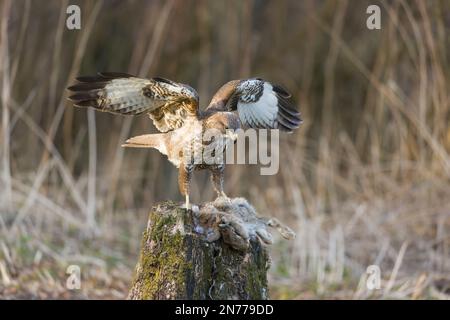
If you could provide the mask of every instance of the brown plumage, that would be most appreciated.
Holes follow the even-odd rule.
[[[158,130],[163,133],[141,135],[127,140],[123,147],[155,148],[165,155],[179,170],[179,190],[186,198],[186,206],[189,207],[189,184],[193,170],[210,169],[214,189],[219,196],[226,197],[223,189],[224,163],[194,162],[196,154],[206,154],[209,150],[214,157],[216,151],[223,153],[227,144],[237,138],[228,129],[235,130],[239,128],[257,128],[278,129],[289,133],[298,128],[301,122],[300,114],[294,106],[289,93],[281,87],[258,78],[230,81],[219,89],[205,110],[199,110],[199,100],[197,92],[190,86],[162,78],[142,79],[123,73],[101,73],[93,77],[77,77],[77,83],[68,88],[73,93],[69,98],[78,107],[90,107],[100,111],[126,115],[136,115],[147,113]],[[221,139],[203,140],[204,135],[211,131],[216,132]]]

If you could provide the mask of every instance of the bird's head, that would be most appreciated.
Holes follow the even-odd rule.
[[[199,99],[198,93],[194,89],[188,85],[180,83],[175,82],[164,78],[158,77],[154,77],[156,78],[151,78],[160,86],[162,91],[165,94],[167,99],[172,100],[172,102],[181,102],[185,101],[188,102],[193,102],[198,103]]]
[[[184,91],[185,95],[189,97],[191,99],[198,102],[199,100],[199,96],[195,89],[188,85],[184,84],[179,84],[185,89]]]

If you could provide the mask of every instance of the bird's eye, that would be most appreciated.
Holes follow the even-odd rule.
[[[155,81],[169,84],[173,84],[173,82],[171,80],[160,77],[154,77],[153,80],[155,80]]]

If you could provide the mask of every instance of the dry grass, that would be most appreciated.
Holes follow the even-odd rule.
[[[450,4],[446,1],[376,1],[382,7],[382,31],[367,31],[365,8],[374,1],[128,1],[82,1],[82,31],[64,29],[66,2],[1,1],[0,46],[1,131],[0,138],[0,298],[124,298],[137,255],[149,207],[163,199],[179,199],[175,170],[156,151],[124,150],[119,145],[130,135],[149,131],[146,117],[131,119],[69,108],[64,89],[75,75],[102,71],[126,71],[144,76],[160,75],[191,84],[199,90],[203,106],[214,91],[226,80],[257,75],[283,84],[296,95],[305,121],[301,129],[282,140],[282,166],[278,176],[259,176],[255,167],[232,166],[228,171],[226,189],[231,196],[245,196],[264,214],[273,215],[297,229],[297,239],[292,243],[279,242],[272,248],[273,264],[270,273],[272,298],[449,299],[450,292],[450,129],[449,79],[450,75]],[[65,270],[70,263],[82,266],[82,291],[65,290]],[[200,174],[193,183],[194,202],[213,198],[207,176]],[[381,290],[369,291],[365,287],[366,268],[373,263],[381,266]]]

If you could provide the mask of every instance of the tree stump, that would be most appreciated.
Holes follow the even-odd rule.
[[[150,214],[147,228],[143,235],[140,255],[128,299],[268,299],[267,272],[269,265],[269,256],[265,246],[271,242],[271,236],[265,228],[273,221],[257,217],[253,208],[244,199],[238,198],[216,203],[208,203],[188,211],[171,202],[166,202],[153,208]]]

